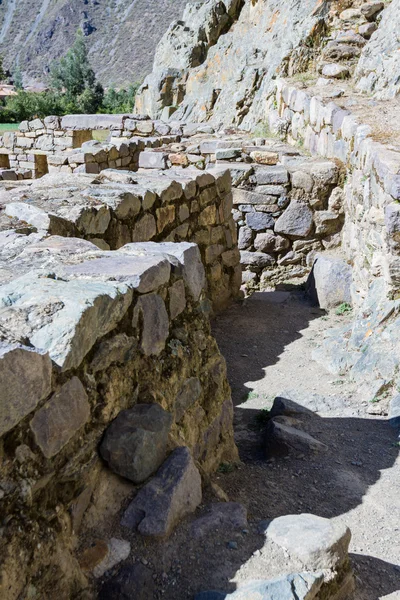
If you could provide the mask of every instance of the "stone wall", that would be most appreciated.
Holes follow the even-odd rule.
[[[54,116],[22,122],[17,132],[7,132],[0,136],[0,147],[1,161],[8,163],[0,165],[7,171],[0,174],[2,179],[15,180],[25,178],[38,178],[49,172],[78,172],[97,173],[104,168],[113,168],[129,170],[137,170],[139,152],[147,147],[157,147],[163,144],[177,141],[182,133],[182,129],[157,121],[135,115],[68,115],[61,118]],[[95,131],[105,131],[109,141],[105,144],[91,139]]]
[[[195,170],[175,171],[171,169],[162,174],[154,170],[138,173],[113,170],[104,170],[99,177],[88,175],[48,175],[26,187],[18,187],[2,194],[0,203],[3,210],[0,219],[3,228],[8,229],[13,221],[16,227],[24,227],[29,231],[42,231],[49,235],[58,235],[83,238],[94,243],[102,249],[117,249],[130,242],[142,242],[189,241],[198,244],[206,270],[209,296],[215,309],[219,310],[238,294],[241,277],[235,225],[232,216],[231,174],[225,169],[215,175]]]
[[[270,111],[270,120],[275,123],[277,118],[281,118],[289,129],[289,136],[294,143],[302,144],[315,156],[321,156],[339,161],[346,167],[345,195],[344,210],[346,215],[342,240],[342,247],[353,268],[353,298],[358,304],[365,295],[369,285],[376,277],[383,277],[389,287],[389,293],[397,293],[400,284],[399,269],[400,264],[399,247],[400,154],[395,148],[386,146],[372,139],[369,127],[358,122],[350,112],[339,107],[333,102],[324,103],[319,97],[309,95],[304,91],[279,80],[277,87],[277,110]]]
[[[0,417],[1,470],[0,489],[2,532],[0,589],[2,598],[15,599],[32,587],[40,596],[70,598],[88,584],[76,559],[77,537],[82,519],[100,482],[112,476],[101,461],[97,449],[105,430],[121,411],[137,405],[159,405],[160,424],[154,421],[159,459],[150,469],[151,473],[176,446],[188,446],[199,468],[206,473],[216,468],[222,460],[236,460],[232,428],[232,405],[224,361],[211,334],[207,314],[205,271],[195,244],[129,244],[117,251],[101,251],[88,241],[36,233],[28,235],[9,230],[1,233],[2,260],[8,271],[0,290],[1,316],[0,378],[1,382]],[[128,489],[131,494],[135,487],[129,483]]]

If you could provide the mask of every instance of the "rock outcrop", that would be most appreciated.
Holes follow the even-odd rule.
[[[274,80],[278,73],[294,72],[295,64],[308,62],[311,56],[307,43],[309,36],[315,35],[321,23],[321,18],[328,13],[328,3],[312,0],[279,2],[275,0],[207,0],[204,4],[186,8],[182,21],[173,23],[161,41],[157,49],[152,73],[146,79],[137,96],[136,111],[158,118],[165,107],[177,107],[173,118],[195,121],[211,120],[216,123],[233,124],[249,128],[263,120],[265,99],[273,89]]]
[[[383,12],[379,27],[372,35],[371,39],[363,49],[355,74],[358,89],[381,100],[387,100],[395,98],[400,92],[400,58],[398,33],[400,26],[400,0],[393,0]]]

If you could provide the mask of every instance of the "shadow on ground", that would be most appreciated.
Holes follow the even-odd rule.
[[[341,387],[338,396],[328,394],[329,382],[306,352],[306,345],[293,355],[294,365],[286,359],[288,347],[301,340],[314,319],[325,318],[322,311],[308,304],[301,293],[283,291],[272,295],[259,293],[250,300],[232,307],[214,321],[213,330],[227,363],[235,407],[235,431],[242,463],[236,466],[226,464],[213,480],[229,495],[229,500],[243,504],[248,509],[248,525],[246,529],[215,527],[201,538],[193,536],[193,522],[205,513],[209,504],[217,501],[209,487],[205,492],[202,505],[195,515],[181,523],[166,542],[160,543],[146,540],[119,527],[119,521],[114,524],[113,535],[131,540],[133,554],[152,571],[157,590],[139,599],[190,600],[198,592],[205,590],[220,590],[226,593],[237,589],[232,581],[239,570],[264,543],[264,536],[260,531],[260,523],[287,514],[312,513],[323,517],[344,519],[352,529],[354,519],[350,514],[364,503],[368,490],[373,490],[385,470],[390,471],[397,457],[396,433],[384,419],[364,417],[365,409],[358,410]],[[276,395],[278,382],[283,389],[295,390],[291,395],[300,412],[297,426],[326,445],[328,449],[322,452],[298,451],[286,457],[265,457],[265,413],[261,410]],[[368,547],[358,544],[351,555],[357,582],[356,600],[377,600],[400,590],[400,567],[368,554]],[[370,502],[373,509],[364,513],[372,522],[364,524],[368,528],[375,528],[382,547],[399,532],[385,530],[385,517],[393,499],[379,498],[379,491]],[[393,488],[399,484],[393,472]],[[393,556],[393,563],[400,562],[400,556]],[[113,596],[110,600],[121,600],[122,596]],[[270,375],[271,365],[275,371]]]

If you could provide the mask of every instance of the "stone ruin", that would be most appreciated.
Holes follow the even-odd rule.
[[[162,538],[169,535],[179,520],[200,505],[202,481],[224,461],[237,461],[232,422],[233,409],[224,360],[210,331],[210,316],[252,290],[305,281],[312,271],[320,306],[327,309],[344,302],[360,307],[358,327],[373,329],[367,340],[344,332],[329,337],[315,356],[337,375],[346,369],[372,385],[395,376],[399,365],[396,357],[389,363],[376,332],[398,309],[400,162],[398,149],[374,141],[369,128],[331,99],[312,94],[294,83],[277,79],[273,93],[252,73],[253,96],[237,123],[221,124],[223,93],[207,105],[207,117],[216,106],[217,122],[190,122],[194,70],[182,88],[181,73],[162,74],[162,98],[150,93],[161,73],[153,73],[138,95],[138,107],[151,115],[74,115],[22,122],[18,131],[0,137],[1,390],[0,411],[2,554],[0,586],[2,598],[18,599],[28,590],[43,597],[73,598],[89,588],[90,575],[100,576],[112,566],[115,554],[127,557],[125,547],[112,540],[94,571],[75,557],[80,538],[85,532],[85,515],[108,516],[99,498],[101,491],[116,485],[115,473],[139,486],[147,481],[124,513],[122,524],[147,535]],[[296,575],[289,588],[297,585],[302,598],[351,598],[353,582],[347,556],[349,531],[332,532],[332,544],[339,548],[336,564],[302,557],[314,576]],[[232,1],[216,20],[218,33],[207,41],[207,52],[218,56],[218,38],[237,20],[243,3]],[[263,100],[272,136],[250,132],[250,125]],[[186,504],[171,495],[169,509],[155,503],[172,477]],[[271,593],[289,586],[287,579],[272,583]],[[128,438],[131,452],[126,460],[119,444]],[[305,29],[312,31],[321,15],[313,14]],[[270,542],[284,548],[287,541],[277,534]],[[105,142],[93,140],[93,131],[105,131]],[[339,360],[329,352],[340,343],[342,348]],[[184,58],[196,70],[196,53]],[[236,116],[247,102],[237,99]],[[203,117],[196,100],[193,116]],[[245,592],[235,592],[231,598],[245,598]],[[331,526],[313,523],[317,531]]]

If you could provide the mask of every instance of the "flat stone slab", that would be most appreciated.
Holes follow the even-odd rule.
[[[347,559],[351,533],[347,526],[336,521],[309,514],[301,514],[299,515],[290,515],[279,517],[271,522],[266,531],[267,538],[286,550],[289,554],[300,559],[306,568],[311,570],[328,569],[338,569]]]

